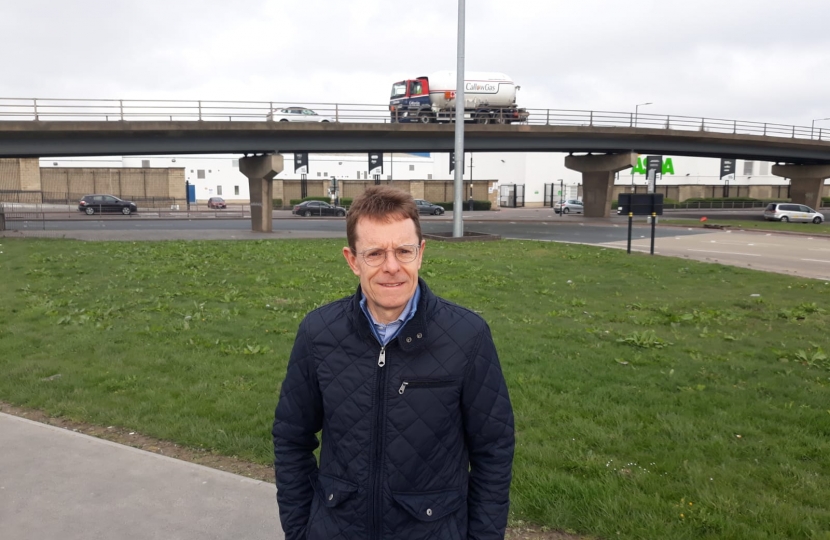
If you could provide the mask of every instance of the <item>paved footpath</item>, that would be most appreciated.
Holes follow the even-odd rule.
[[[140,540],[284,539],[278,519],[274,485],[145,451],[22,418],[0,413],[0,539],[7,540]]]

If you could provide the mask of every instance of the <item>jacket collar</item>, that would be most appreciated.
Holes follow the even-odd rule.
[[[423,279],[419,278],[420,297],[414,317],[405,324],[393,341],[397,341],[401,348],[407,351],[423,347],[427,339],[427,327],[436,303],[436,298]],[[370,326],[370,322],[362,311],[360,305],[362,294],[360,285],[352,297],[352,304],[349,313],[353,323],[357,328],[358,332],[363,340],[375,340]]]

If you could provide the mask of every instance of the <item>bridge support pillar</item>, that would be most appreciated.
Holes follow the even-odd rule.
[[[806,205],[818,211],[821,205],[821,195],[825,178],[830,178],[830,165],[773,165],[772,171],[774,175],[791,179],[790,196],[793,203]]]
[[[582,173],[582,182],[584,213],[585,217],[610,217],[610,205],[612,196],[615,172],[634,167],[637,162],[637,153],[633,153],[578,156],[568,155],[565,159],[566,168]]]
[[[284,169],[283,156],[279,154],[268,154],[260,156],[246,157],[239,159],[239,170],[248,178],[251,206],[252,232],[273,232],[273,216],[272,212],[273,198],[273,178]]]

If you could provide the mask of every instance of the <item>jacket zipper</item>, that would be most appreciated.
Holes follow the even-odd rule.
[[[371,523],[370,538],[375,538],[380,539],[381,535],[381,526],[379,518],[382,512],[381,503],[378,486],[380,481],[381,473],[380,463],[382,455],[382,448],[383,444],[381,430],[382,426],[384,397],[385,375],[386,370],[382,369],[386,363],[386,357],[385,346],[381,346],[380,352],[378,360],[377,393],[377,405],[375,421],[375,432],[376,436],[375,447],[374,462],[375,468],[373,472],[372,483],[370,490],[371,501],[370,508],[370,515]]]
[[[452,386],[456,382],[453,380],[441,380],[419,381],[414,380],[412,381],[404,381],[399,389],[399,394],[403,395],[407,388],[435,388]]]

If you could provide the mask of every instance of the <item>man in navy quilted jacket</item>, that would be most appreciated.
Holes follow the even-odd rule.
[[[300,324],[277,405],[273,430],[278,505],[286,540],[476,540],[503,539],[507,520],[514,444],[514,422],[511,404],[488,324],[473,312],[434,295],[418,275],[425,247],[417,208],[411,195],[387,186],[374,186],[355,199],[347,217],[348,246],[342,252],[360,284],[355,294],[310,312]],[[314,454],[322,430],[319,466]]]

